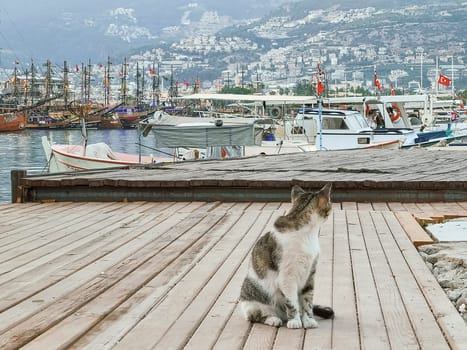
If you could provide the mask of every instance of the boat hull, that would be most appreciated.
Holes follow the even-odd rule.
[[[107,153],[93,153],[88,151],[86,155],[82,145],[63,145],[57,144],[51,145],[44,136],[42,140],[44,150],[49,164],[49,173],[85,170],[115,168],[128,166],[152,164],[172,161],[172,159],[166,158],[114,152],[109,147]]]
[[[10,112],[12,113],[4,113],[0,114],[0,132],[17,131],[21,130],[25,128],[26,120],[26,116],[22,113],[14,112]]]

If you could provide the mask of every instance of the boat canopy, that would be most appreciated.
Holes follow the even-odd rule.
[[[153,126],[152,131],[155,137],[155,148],[162,148],[192,147],[205,148],[219,146],[245,146],[260,145],[262,140],[263,128],[257,128],[253,123],[245,124],[225,124],[216,126],[215,124],[207,123],[202,123],[198,124],[174,125],[157,125]]]

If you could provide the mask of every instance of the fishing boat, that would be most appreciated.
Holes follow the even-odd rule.
[[[23,130],[26,124],[26,114],[23,112],[13,111],[8,112],[0,112],[0,132],[7,132]]]
[[[48,164],[48,169],[50,173],[84,170],[114,168],[130,166],[161,163],[162,162],[170,162],[171,158],[156,157],[125,153],[113,151],[110,146],[105,143],[98,143],[86,145],[81,145],[53,144],[48,140],[46,136],[42,136],[42,143]]]
[[[394,96],[378,96],[356,97],[332,98],[327,99],[326,103],[331,106],[342,106],[359,110],[368,120],[376,132],[382,133],[398,131],[406,133],[406,139],[401,148],[408,148],[416,146],[426,147],[434,145],[440,142],[448,143],[457,140],[467,138],[467,123],[463,123],[460,118],[458,122],[449,118],[449,122],[444,123],[440,123],[438,118],[434,117],[433,107],[436,103],[436,97],[429,95],[398,95]],[[382,122],[377,123],[378,116]]]
[[[151,131],[154,135],[156,149],[173,149],[180,159],[195,159],[201,156],[210,159],[218,159],[244,157],[250,156],[310,152],[320,150],[343,150],[375,148],[399,148],[401,143],[405,141],[405,135],[401,132],[397,132],[381,134],[376,132],[367,125],[365,119],[360,113],[353,111],[344,111],[313,108],[300,109],[294,121],[280,121],[270,118],[247,118],[243,116],[227,114],[222,118],[218,112],[211,118],[208,113],[203,118],[177,117],[158,111],[143,124],[144,135]]]

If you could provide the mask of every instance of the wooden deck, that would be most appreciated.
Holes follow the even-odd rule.
[[[349,201],[360,202],[377,200],[388,202],[424,202],[431,201],[444,202],[467,201],[467,150],[451,151],[442,149],[419,148],[394,150],[334,151],[299,153],[294,154],[213,161],[185,162],[119,170],[92,171],[41,176],[30,176],[20,182],[12,202],[49,201],[226,201],[230,202],[245,201],[287,201],[290,196],[290,188],[294,183],[310,188],[320,188],[326,182],[333,182],[333,197],[336,202]]]
[[[429,244],[429,238],[421,231],[413,215],[422,220],[439,220],[444,217],[467,215],[467,202],[439,203],[366,203],[344,202],[334,204],[333,214],[321,231],[322,250],[318,269],[315,302],[333,306],[336,312],[335,320],[320,320],[319,328],[310,330],[292,330],[247,323],[238,310],[239,289],[247,267],[247,255],[258,236],[267,230],[274,219],[289,207],[289,203],[215,202],[111,202],[73,203],[0,204],[0,349],[7,349],[170,349],[396,349],[467,349],[467,327],[419,256],[414,244]]]

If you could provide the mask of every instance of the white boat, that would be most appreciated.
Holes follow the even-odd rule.
[[[163,162],[171,162],[172,158],[163,158],[133,154],[122,153],[113,151],[107,144],[103,143],[90,144],[86,146],[82,145],[51,144],[47,137],[43,135],[42,143],[48,163],[48,169],[50,173],[71,171],[97,169],[111,168],[145,164],[153,164]]]
[[[366,120],[360,112],[353,110],[343,110],[311,108],[307,107],[299,109],[288,133],[293,134],[303,134],[314,144],[317,149],[324,150],[342,150],[383,147],[383,145],[395,145],[398,141],[401,145],[411,133],[405,130],[384,130],[372,129],[368,124]]]
[[[395,132],[382,134],[370,128],[361,113],[353,111],[346,111],[321,109],[321,122],[319,118],[320,112],[317,108],[301,109],[294,120],[276,120],[269,118],[245,118],[233,115],[225,118],[213,118],[207,117],[203,118],[175,117],[159,111],[150,119],[145,122],[143,135],[147,134],[151,129],[154,135],[156,149],[169,148],[175,149],[181,159],[207,158],[212,159],[306,152],[321,150],[332,150],[399,147],[406,138],[402,132]]]
[[[372,127],[382,133],[389,131],[400,131],[406,133],[406,140],[401,147],[428,146],[443,142],[449,143],[455,140],[467,137],[467,123],[462,123],[461,119],[447,123],[440,123],[438,118],[434,118],[433,108],[437,102],[434,96],[428,95],[398,95],[394,96],[375,96],[357,97],[329,98],[326,102],[330,105],[344,105],[347,107],[351,106],[356,109],[361,111],[371,123],[373,116],[381,116],[383,121],[381,124],[373,123]]]

